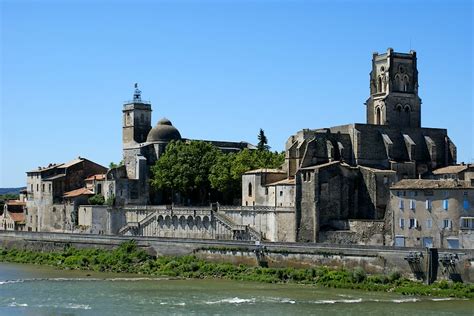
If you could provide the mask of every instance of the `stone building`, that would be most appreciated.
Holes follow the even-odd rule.
[[[418,95],[418,77],[416,53],[412,50],[408,53],[398,53],[389,48],[386,53],[373,55],[371,72],[369,78],[370,96],[366,102],[367,120],[366,124],[352,124],[320,129],[304,129],[289,137],[285,148],[286,160],[282,169],[286,174],[285,179],[294,185],[294,196],[287,199],[294,200],[295,214],[296,241],[304,242],[340,242],[357,239],[352,237],[332,238],[328,232],[339,231],[343,227],[361,227],[348,220],[377,220],[383,223],[389,197],[390,185],[400,179],[407,178],[429,177],[435,169],[451,165],[456,162],[456,147],[448,137],[446,129],[430,128],[421,127],[421,100]],[[266,184],[245,174],[243,178],[243,199],[251,184],[257,196],[245,198],[248,203],[266,204]],[[377,239],[381,243],[389,242],[389,228],[381,224]],[[346,231],[350,234],[357,235],[357,231]],[[376,242],[368,238],[364,243]]]
[[[474,164],[467,164],[461,163],[461,164],[449,166],[437,169],[433,171],[433,177],[436,179],[452,179],[463,180],[471,182],[474,187]]]
[[[107,168],[100,165],[85,158],[79,157],[67,163],[53,164],[27,172],[27,183],[26,206],[28,214],[26,218],[27,231],[56,231],[61,232],[73,230],[77,207],[81,203],[87,203],[87,198],[84,198],[83,189],[85,185],[85,179],[95,174],[107,172]],[[90,190],[87,194],[91,195],[93,194]]]
[[[26,231],[26,214],[27,216],[26,202],[21,199],[21,196],[19,200],[9,200],[5,202],[3,210],[1,210],[0,215],[0,230],[7,230],[14,231],[12,230],[22,231]]]
[[[394,238],[393,245],[404,247],[466,248],[474,249],[474,187],[470,182],[462,180],[451,180],[405,179],[398,182],[390,188],[390,200],[387,220],[391,222]]]

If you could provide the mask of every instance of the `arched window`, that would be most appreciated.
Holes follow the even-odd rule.
[[[382,92],[382,79],[379,75],[377,83],[377,92]]]
[[[399,74],[396,74],[395,76],[394,85],[395,90],[399,91],[400,89],[401,78]]]
[[[408,91],[409,83],[409,78],[406,74],[403,79],[403,91],[406,92]]]
[[[379,107],[378,107],[376,111],[376,123],[377,125],[381,125],[382,124],[381,119],[381,111]]]
[[[248,185],[248,196],[251,197],[252,197],[252,185],[250,182]]]

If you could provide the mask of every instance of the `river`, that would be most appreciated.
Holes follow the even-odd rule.
[[[328,315],[474,315],[474,300],[402,296],[397,294],[320,288],[314,286],[290,284],[270,284],[221,280],[177,280],[150,278],[133,275],[56,270],[49,267],[0,263],[0,315],[184,315]]]

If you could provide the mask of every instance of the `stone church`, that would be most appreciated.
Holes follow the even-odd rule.
[[[160,119],[154,127],[151,126],[151,114],[152,110],[150,102],[142,100],[141,93],[136,84],[133,100],[125,102],[123,106],[123,123],[122,132],[123,154],[123,165],[108,171],[106,179],[106,197],[113,197],[116,205],[131,205],[162,204],[161,196],[157,193],[150,192],[149,184],[150,176],[150,169],[164,152],[168,143],[173,140],[191,141],[182,137],[178,129],[166,118]],[[245,149],[254,149],[254,146],[246,142],[236,142],[203,140],[212,144],[225,152],[233,152]]]
[[[446,129],[421,127],[421,100],[418,94],[418,76],[416,52],[399,53],[390,48],[383,54],[374,53],[372,59],[372,69],[369,80],[370,96],[366,102],[367,120],[366,124],[351,124],[319,129],[304,129],[289,137],[286,143],[286,161],[283,167],[285,174],[280,173],[277,180],[289,186],[294,185],[294,196],[286,196],[285,201],[294,202],[295,212],[295,241],[306,242],[357,242],[343,239],[361,239],[364,232],[374,237],[373,243],[388,243],[382,235],[390,229],[383,220],[388,203],[391,185],[400,179],[429,177],[433,170],[456,163],[456,147],[448,136]],[[264,189],[253,189],[257,193],[268,194],[268,189],[279,182],[268,183],[262,180],[268,178],[270,172],[261,171],[258,175],[258,182],[255,174],[244,174],[242,194],[243,204],[260,198],[249,196],[249,189],[256,186]],[[352,231],[353,234],[335,235],[342,230]],[[284,196],[286,191],[282,189],[277,195]],[[273,205],[271,200],[264,205]]]

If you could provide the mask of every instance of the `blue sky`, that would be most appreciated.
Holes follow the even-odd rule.
[[[169,118],[185,138],[257,142],[258,128],[264,129],[273,150],[282,150],[288,137],[303,128],[319,128],[365,121],[364,103],[368,96],[372,51],[385,52],[389,46],[400,52],[417,51],[423,126],[446,128],[458,148],[458,161],[472,161],[474,156],[472,52],[473,1],[164,1],[22,1],[2,0],[1,5],[1,54],[0,187],[25,185],[25,171],[53,162],[65,162],[80,155],[105,165],[121,160],[121,111],[123,101],[131,98],[135,81],[139,83],[144,98],[153,103],[153,126],[162,117]]]

